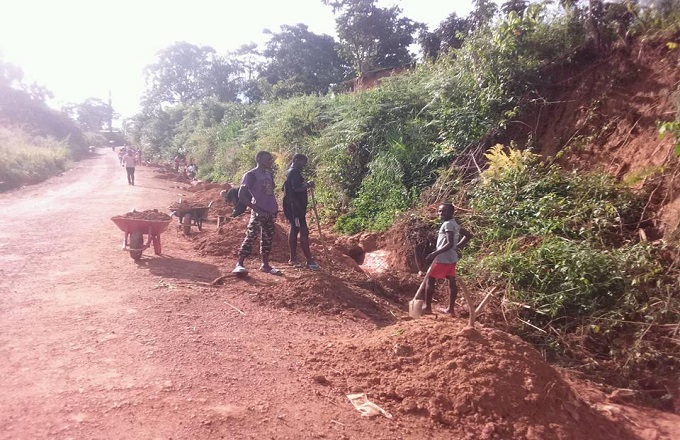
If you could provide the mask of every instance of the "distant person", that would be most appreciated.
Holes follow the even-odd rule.
[[[197,167],[192,161],[187,167],[186,170],[186,172],[189,178],[194,179],[197,173],[198,168]]]
[[[436,279],[447,279],[449,287],[449,307],[441,312],[453,314],[455,302],[457,296],[456,275],[456,267],[459,257],[457,250],[465,247],[473,237],[471,233],[458,225],[454,218],[454,208],[452,204],[447,203],[439,206],[438,213],[442,223],[438,233],[437,245],[435,251],[426,256],[426,262],[431,265],[427,271],[424,283],[424,289],[426,294],[425,307],[422,313],[432,313],[432,303]],[[416,299],[422,299],[423,283],[416,294]]]
[[[234,207],[232,214],[232,217],[236,217],[240,215],[246,211],[247,207],[239,198],[239,187],[233,187],[228,190],[221,190],[220,195],[224,201]]]
[[[136,159],[134,150],[131,148],[126,151],[127,152],[123,155],[122,160],[123,164],[126,168],[128,184],[134,186],[135,175],[135,171]]]
[[[120,148],[118,154],[120,164],[123,165],[123,157],[126,153],[126,149],[124,146]]]
[[[283,201],[283,212],[290,225],[289,231],[290,265],[297,266],[297,244],[299,235],[300,246],[307,261],[306,266],[312,270],[319,270],[319,266],[312,257],[309,242],[309,229],[306,221],[306,217],[308,202],[308,196],[307,192],[309,188],[314,188],[314,181],[306,181],[302,175],[302,171],[308,162],[308,158],[302,154],[297,154],[293,156],[291,165],[286,174],[286,178],[283,187],[284,194]]]
[[[114,151],[115,153],[115,145],[113,140],[109,141],[109,144],[113,152]]]
[[[259,270],[275,275],[281,275],[281,271],[271,266],[269,261],[275,229],[275,222],[278,206],[274,191],[275,187],[271,171],[273,166],[273,155],[266,151],[261,151],[256,154],[255,159],[257,166],[244,174],[241,183],[238,196],[240,201],[251,209],[251,216],[247,228],[246,236],[240,248],[237,263],[233,273],[244,274],[248,272],[244,265],[244,261],[252,252],[252,247],[261,232],[260,251],[262,264]]]
[[[175,172],[179,172],[180,168],[181,167],[185,165],[185,159],[183,155],[179,154],[175,156],[174,161],[174,166]]]

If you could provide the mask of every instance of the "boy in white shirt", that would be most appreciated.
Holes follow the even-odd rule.
[[[449,286],[449,307],[441,311],[452,315],[457,294],[456,277],[456,265],[459,259],[457,250],[466,246],[472,237],[471,233],[458,225],[453,218],[454,208],[452,204],[447,203],[439,206],[438,211],[439,216],[443,223],[439,229],[436,250],[426,256],[426,262],[432,264],[427,272],[424,287],[426,294],[426,305],[422,313],[432,313],[432,301],[435,288],[436,279],[447,279]],[[422,298],[423,283],[416,294],[417,299]]]

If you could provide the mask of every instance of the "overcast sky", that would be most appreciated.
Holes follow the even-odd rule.
[[[320,0],[196,0],[181,2],[153,0],[119,0],[107,2],[99,0],[10,0],[3,3],[0,14],[0,57],[22,68],[26,82],[36,82],[52,91],[56,98],[50,103],[57,107],[66,102],[80,102],[91,97],[107,100],[111,90],[114,109],[124,117],[130,117],[138,111],[139,100],[144,90],[143,67],[152,63],[157,52],[178,41],[210,46],[222,55],[250,42],[261,44],[268,39],[261,33],[264,28],[278,31],[281,24],[305,23],[313,33],[335,35],[335,23],[331,8],[322,4]],[[432,30],[453,11],[465,16],[472,9],[471,2],[462,0],[379,0],[381,6],[399,5],[407,18],[427,24]]]

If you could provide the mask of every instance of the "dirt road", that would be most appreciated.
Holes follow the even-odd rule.
[[[375,438],[411,438],[410,429],[386,419],[361,419],[344,396],[324,394],[299,355],[307,344],[318,343],[325,333],[347,334],[371,327],[368,323],[336,321],[330,317],[322,321],[281,310],[263,308],[248,299],[249,292],[276,289],[277,278],[263,273],[215,290],[194,282],[209,281],[231,268],[232,260],[201,260],[173,225],[163,236],[163,257],[159,257],[147,250],[139,265],[120,249],[123,236],[109,218],[136,209],[166,208],[181,192],[170,182],[152,178],[153,168],[138,167],[135,187],[127,185],[124,171],[112,153],[104,148],[72,170],[50,181],[0,196],[0,359],[0,439],[72,439],[355,438],[368,431]]]

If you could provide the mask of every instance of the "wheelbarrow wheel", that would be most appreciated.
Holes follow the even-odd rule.
[[[183,217],[181,222],[183,227],[183,231],[184,235],[190,235],[191,227],[191,215],[192,214],[188,213],[183,216]]]
[[[130,256],[133,260],[138,260],[142,257],[143,239],[143,233],[131,233],[129,240],[129,247],[134,250],[129,250]]]
[[[196,223],[197,225],[198,230],[201,231],[202,231],[202,219],[197,219]]]

